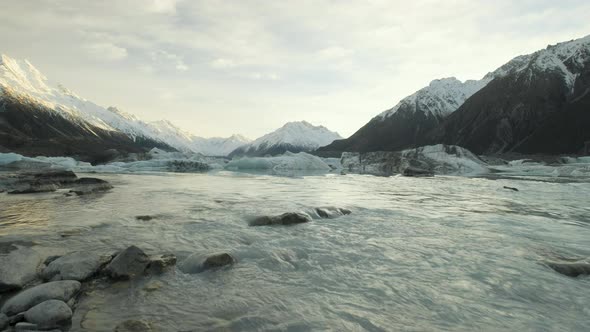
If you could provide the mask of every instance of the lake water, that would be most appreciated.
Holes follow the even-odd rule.
[[[238,261],[233,266],[191,275],[177,269],[167,274],[101,286],[80,299],[71,330],[113,331],[114,326],[126,319],[146,319],[162,331],[252,331],[265,330],[288,331],[328,330],[338,331],[455,330],[587,331],[590,324],[590,277],[566,278],[544,265],[543,261],[590,256],[590,182],[559,183],[529,180],[450,177],[421,178],[326,175],[286,177],[221,171],[207,174],[98,174],[116,187],[106,194],[68,198],[58,193],[31,195],[0,195],[0,242],[23,240],[35,242],[34,248],[48,255],[81,250],[93,250],[110,253],[134,244],[150,254],[174,252],[181,260],[193,253],[212,254],[229,251]],[[250,227],[247,220],[256,216],[304,210],[325,206],[349,208],[353,214],[335,219],[324,219],[289,227]],[[156,215],[151,221],[135,220],[137,215]],[[520,191],[505,190],[503,186],[517,187]],[[146,286],[156,284],[158,289],[146,290]]]

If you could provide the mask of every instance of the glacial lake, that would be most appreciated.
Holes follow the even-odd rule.
[[[135,245],[152,255],[172,251],[180,261],[191,254],[231,253],[238,261],[233,266],[188,275],[177,269],[166,274],[100,286],[82,296],[74,315],[72,331],[112,331],[119,322],[128,319],[145,319],[162,331],[426,331],[437,330],[470,331],[587,331],[590,324],[590,277],[569,278],[544,265],[546,261],[590,257],[590,181],[539,181],[532,179],[494,179],[442,176],[430,178],[380,177],[365,175],[301,175],[289,177],[221,171],[204,174],[86,174],[108,180],[116,188],[104,194],[68,197],[58,193],[27,195],[0,194],[0,242],[25,241],[47,256],[85,250],[109,253]],[[351,209],[351,215],[292,226],[250,227],[247,222],[254,217],[330,206]],[[136,220],[139,215],[156,216],[151,221]],[[519,191],[505,190],[504,186],[517,187]]]

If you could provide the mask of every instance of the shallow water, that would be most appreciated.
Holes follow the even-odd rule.
[[[541,263],[546,260],[590,256],[590,182],[556,183],[537,181],[451,177],[421,178],[325,175],[288,177],[222,172],[206,174],[99,175],[116,186],[110,193],[85,197],[65,197],[59,194],[13,195],[0,194],[0,242],[19,240],[35,241],[35,248],[48,255],[81,250],[113,251],[135,244],[150,254],[174,251],[181,259],[192,253],[210,254],[229,251],[239,262],[230,268],[190,275],[179,271],[99,288],[84,297],[76,311],[72,330],[112,331],[117,322],[133,318],[144,318],[163,331],[244,330],[306,331],[311,330],[355,331],[428,330],[460,330],[587,331],[590,321],[590,278],[569,278],[556,273]],[[289,227],[248,227],[249,217],[303,210],[324,205],[352,209],[353,215]],[[161,282],[159,290],[147,291],[146,284]],[[137,215],[157,215],[150,221],[135,220]],[[520,192],[505,190],[503,186],[518,187]]]

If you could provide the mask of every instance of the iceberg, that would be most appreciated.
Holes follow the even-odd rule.
[[[329,172],[332,168],[320,158],[304,152],[295,153],[287,152],[282,155],[271,157],[247,157],[231,160],[225,167],[226,170],[235,171],[245,170],[264,171],[273,171],[277,172],[286,171],[322,171]]]

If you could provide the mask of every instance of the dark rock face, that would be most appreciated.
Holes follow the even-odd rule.
[[[120,253],[107,265],[104,271],[110,278],[117,280],[126,280],[141,276],[150,262],[149,257],[140,249],[134,246],[131,246]]]
[[[277,216],[265,216],[259,217],[255,219],[250,222],[250,226],[258,226],[281,225],[292,225],[310,222],[311,218],[308,215],[300,213],[296,213],[292,212],[293,213],[285,213],[281,215]]]
[[[223,254],[212,255],[214,256],[209,256],[203,263],[203,267],[204,269],[208,269],[221,267],[232,264],[236,261],[235,260],[230,254],[226,253],[221,253]]]
[[[569,262],[565,263],[551,262],[546,264],[557,272],[564,275],[571,277],[576,277],[584,275],[590,275],[590,263],[586,262]]]
[[[114,157],[114,150],[122,154],[147,152],[151,148],[156,147],[170,151],[176,150],[165,144],[143,137],[138,137],[134,140],[123,133],[104,130],[81,120],[67,118],[61,113],[34,102],[25,100],[5,90],[0,103],[5,111],[0,112],[0,145],[6,150],[28,156],[70,156],[80,160],[93,163],[106,162],[109,158]]]

